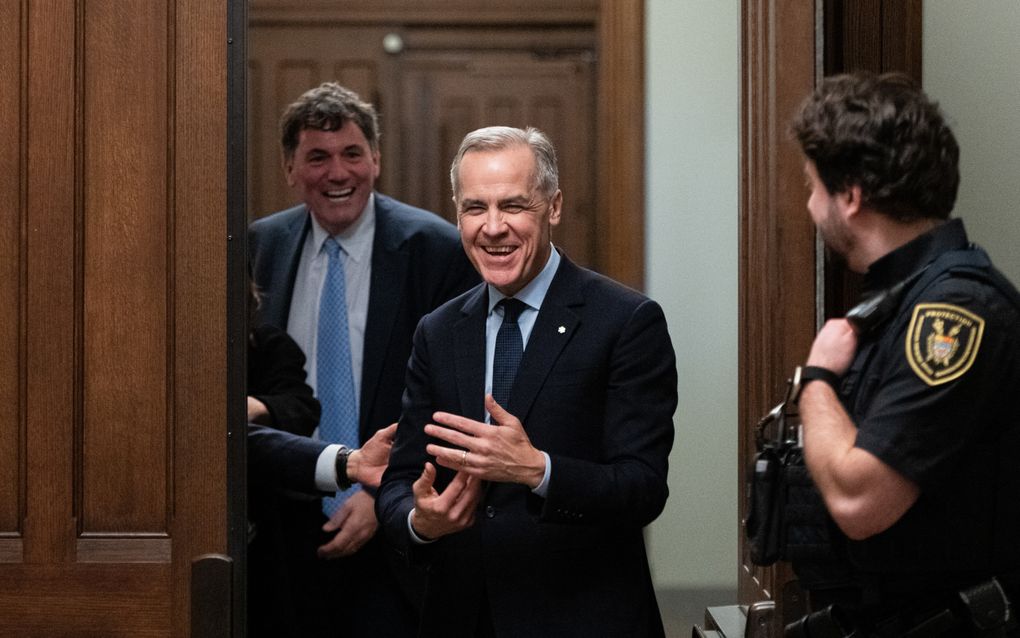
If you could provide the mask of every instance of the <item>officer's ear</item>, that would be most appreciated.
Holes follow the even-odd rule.
[[[851,219],[860,213],[863,207],[862,192],[861,187],[855,184],[848,187],[841,193],[837,197],[845,219]]]

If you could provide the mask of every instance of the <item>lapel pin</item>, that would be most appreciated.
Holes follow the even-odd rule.
[[[560,334],[564,334],[566,332],[566,328],[562,325],[558,327],[558,331]]]

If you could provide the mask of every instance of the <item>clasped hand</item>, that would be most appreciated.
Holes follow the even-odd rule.
[[[531,443],[520,421],[497,404],[491,395],[486,395],[485,404],[492,420],[492,425],[444,412],[437,412],[432,416],[439,425],[431,424],[425,426],[425,433],[454,447],[432,444],[427,445],[426,450],[441,465],[486,481],[519,483],[535,489],[544,477],[545,457]]]
[[[416,533],[428,539],[433,539],[465,529],[474,523],[475,510],[482,493],[482,481],[521,483],[533,488],[540,484],[545,470],[545,456],[532,446],[520,421],[497,404],[489,394],[484,401],[493,423],[489,424],[438,411],[433,417],[437,423],[425,425],[425,433],[454,447],[429,443],[425,449],[442,466],[458,471],[441,495],[435,488],[436,468],[428,461],[421,476],[413,485],[415,508],[410,522]]]

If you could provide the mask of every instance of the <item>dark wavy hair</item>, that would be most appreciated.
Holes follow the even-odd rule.
[[[304,93],[294,102],[287,107],[280,120],[281,144],[285,159],[291,159],[298,145],[300,132],[306,129],[329,131],[339,130],[348,121],[352,121],[360,128],[373,151],[378,151],[379,135],[378,117],[373,105],[362,100],[358,94],[334,82],[327,82]]]
[[[841,193],[855,185],[861,188],[863,203],[898,221],[907,222],[925,218],[948,219],[955,203],[959,182],[959,147],[936,102],[929,99],[913,80],[902,74],[856,73],[827,77],[804,102],[792,123],[792,130],[807,158],[813,162],[821,180],[831,194]]]

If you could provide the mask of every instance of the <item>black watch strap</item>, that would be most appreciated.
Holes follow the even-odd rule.
[[[800,382],[801,388],[805,387],[810,381],[822,381],[828,384],[838,395],[840,390],[841,379],[836,373],[827,368],[815,366],[802,366],[800,369]]]
[[[335,462],[336,481],[340,492],[352,488],[352,484],[347,475],[347,461],[353,450],[345,446],[341,445],[337,453]]]

